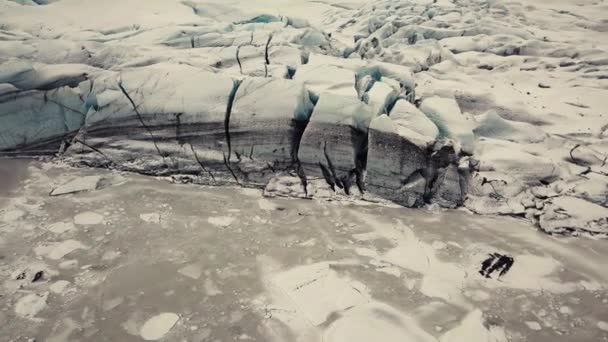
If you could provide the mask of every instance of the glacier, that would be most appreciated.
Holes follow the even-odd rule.
[[[51,155],[74,165],[100,167],[160,176],[203,184],[228,184],[264,188],[268,195],[329,198],[359,198],[372,201],[387,200],[409,207],[438,206],[448,208],[464,207],[475,213],[516,216],[535,222],[541,230],[551,234],[608,235],[608,118],[605,113],[608,69],[605,4],[588,1],[548,3],[540,0],[524,3],[479,0],[317,1],[142,1],[100,2],[91,0],[3,1],[0,9],[0,156]],[[122,15],[100,15],[108,10]]]

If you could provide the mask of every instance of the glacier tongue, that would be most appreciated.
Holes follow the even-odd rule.
[[[210,184],[236,183],[266,188],[268,194],[307,196],[378,196],[408,206],[435,204],[445,207],[465,206],[476,213],[517,215],[534,221],[546,232],[606,235],[608,171],[606,135],[605,96],[608,67],[601,3],[575,6],[534,1],[525,4],[488,1],[349,1],[338,3],[263,1],[225,3],[169,0],[165,2],[125,1],[8,1],[0,4],[0,152],[4,156],[59,154],[73,164],[106,167]],[[89,16],[108,9],[125,15]]]

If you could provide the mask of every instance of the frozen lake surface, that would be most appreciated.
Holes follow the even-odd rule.
[[[608,272],[605,266],[608,250],[605,241],[582,238],[555,238],[540,232],[524,220],[501,217],[480,217],[461,210],[429,211],[386,206],[360,201],[336,201],[264,198],[260,190],[175,184],[163,179],[91,169],[75,169],[58,164],[6,159],[0,161],[5,172],[0,213],[0,301],[1,341],[137,341],[142,339],[172,341],[443,341],[608,341]],[[487,278],[478,273],[492,252],[513,258],[513,265],[500,277],[498,269]],[[98,178],[97,186],[71,187],[88,190],[53,197],[48,194],[74,180]]]

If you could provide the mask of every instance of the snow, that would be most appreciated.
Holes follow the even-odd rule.
[[[558,186],[569,188],[557,195],[577,198],[605,208],[607,163],[605,97],[607,68],[604,3],[587,0],[548,2],[445,1],[281,0],[221,1],[141,0],[107,1],[81,0],[37,1],[22,0],[0,2],[0,155],[58,155],[76,165],[99,166],[160,176],[180,174],[181,180],[207,184],[237,184],[264,188],[283,171],[296,175],[302,183],[285,193],[307,196],[306,184],[311,184],[311,196],[325,194],[314,182],[322,175],[330,188],[354,177],[359,189],[348,196],[362,196],[366,191],[409,207],[434,203],[449,207],[464,205],[476,213],[521,215],[554,231],[604,234],[598,214],[564,221],[550,226],[551,203],[533,194],[531,189]],[[447,141],[456,148],[449,167],[422,166]],[[52,193],[74,193],[95,188],[91,184],[71,184]],[[331,158],[337,171],[326,178],[318,163],[329,164]],[[409,196],[413,187],[425,196]],[[413,157],[402,162],[388,159]],[[411,172],[430,173],[422,178]]]
[[[63,234],[63,233],[75,231],[76,229],[75,225],[71,222],[57,222],[48,226],[47,229],[48,230],[55,234]]]
[[[178,270],[178,273],[195,280],[199,279],[201,277],[202,273],[200,266],[199,266],[195,264],[190,264],[192,265],[187,265],[182,268]]]

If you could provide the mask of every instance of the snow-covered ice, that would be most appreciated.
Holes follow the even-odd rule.
[[[375,0],[319,1],[155,1],[131,0],[101,4],[95,0],[4,1],[0,5],[0,150],[3,155],[59,154],[65,161],[78,165],[99,166],[154,175],[172,175],[184,182],[265,187],[287,173],[300,179],[299,188],[280,192],[301,197],[327,196],[327,191],[358,198],[378,196],[406,206],[464,206],[477,213],[518,215],[548,228],[550,198],[534,195],[547,190],[606,207],[608,135],[605,107],[607,60],[605,4],[589,0],[552,2],[442,1]],[[607,234],[595,215],[580,215],[561,227],[542,229],[553,234]],[[96,189],[94,179],[86,177],[52,190],[56,194]],[[326,190],[319,191],[319,178],[327,180]],[[121,14],[89,16],[97,11]]]

